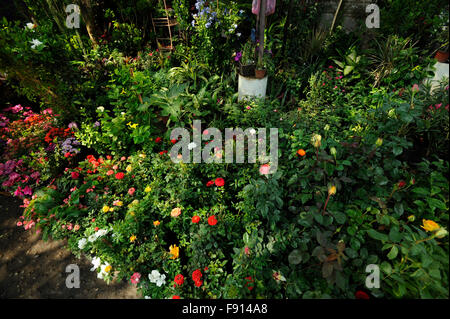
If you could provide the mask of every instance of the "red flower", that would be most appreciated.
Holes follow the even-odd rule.
[[[196,223],[195,224],[199,222],[200,221],[200,217],[198,216],[193,216],[192,219],[192,223]]]
[[[180,299],[180,296],[176,295],[172,296],[172,299]]]
[[[202,278],[202,274],[200,270],[201,269],[196,269],[192,274],[192,277],[193,281],[200,281],[201,276]]]
[[[171,139],[171,143],[174,144],[178,141],[175,139]]]
[[[208,220],[208,224],[212,226],[216,225],[218,221],[217,220],[215,215],[213,215],[209,217]]]
[[[246,287],[251,291],[254,287],[249,285],[254,282],[253,278],[250,276],[247,277],[245,277],[246,281],[245,286]]]
[[[78,179],[79,177],[79,173],[74,171],[74,172],[71,173],[72,180],[73,179]]]
[[[398,183],[398,187],[401,188],[405,186],[406,184],[406,182],[402,180]]]
[[[215,185],[219,187],[224,186],[225,182],[223,178],[217,178],[215,181]]]
[[[155,140],[156,143],[160,143],[162,139],[161,137],[157,137]]]
[[[159,152],[159,155],[163,155],[167,153],[169,151],[165,150],[162,150],[164,151]]]
[[[66,152],[64,155],[65,158],[66,156],[66,158],[71,156],[71,153],[70,152]]]
[[[202,285],[203,281],[199,280],[197,281],[194,282],[194,283],[196,287],[200,287]]]
[[[174,281],[177,285],[181,286],[184,282],[184,276],[181,274],[177,274],[174,279]]]
[[[118,172],[117,174],[116,172],[115,178],[120,180],[124,178],[125,174],[122,172]]]
[[[369,295],[363,291],[360,290],[355,293],[355,298],[358,299],[366,299],[366,300],[370,299]]]
[[[209,187],[213,185],[214,185],[214,181],[212,180],[211,180],[207,182],[206,186]]]

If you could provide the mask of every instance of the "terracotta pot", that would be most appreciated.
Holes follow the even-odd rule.
[[[242,76],[249,77],[254,77],[255,75],[255,66],[254,64],[251,64],[247,65],[241,65],[240,68],[240,73]]]
[[[442,63],[446,63],[449,57],[449,52],[441,51],[437,51],[436,56],[435,54],[435,59]]]
[[[264,69],[260,70],[256,69],[255,72],[255,77],[259,79],[260,79],[264,78],[266,74],[266,70]]]

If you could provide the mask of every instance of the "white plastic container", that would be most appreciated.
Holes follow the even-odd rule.
[[[238,92],[239,94],[238,99],[239,101],[247,99],[256,98],[265,98],[266,94],[267,85],[268,77],[267,75],[261,79],[245,77],[239,74],[238,87]]]

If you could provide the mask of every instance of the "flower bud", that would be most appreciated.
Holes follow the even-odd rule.
[[[441,228],[437,230],[435,234],[435,237],[439,238],[443,238],[448,235],[448,231],[444,228]]]
[[[408,221],[413,222],[415,221],[415,215],[412,215],[408,216]]]
[[[380,147],[382,145],[383,141],[383,139],[382,138],[378,138],[375,143],[377,147]]]
[[[331,156],[332,154],[335,158],[337,152],[335,147],[331,147],[330,150]]]
[[[336,194],[336,186],[333,185],[328,188],[328,193],[329,195],[333,195]]]

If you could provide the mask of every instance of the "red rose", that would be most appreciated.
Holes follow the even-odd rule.
[[[366,300],[370,299],[369,295],[363,291],[360,291],[360,290],[355,293],[355,298],[358,299],[366,299]]]
[[[173,297],[172,295],[172,299],[180,299],[180,296],[174,295]]]
[[[177,274],[174,279],[174,281],[177,285],[181,286],[184,282],[184,276],[180,274]]]
[[[199,222],[200,221],[200,217],[198,216],[193,216],[192,219],[192,223],[196,223],[195,224]]]
[[[398,183],[398,187],[401,188],[405,186],[406,184],[406,182],[402,180]]]
[[[208,224],[212,226],[216,225],[218,221],[217,220],[215,215],[213,215],[209,217],[208,220]]]
[[[123,172],[118,172],[117,174],[116,172],[115,178],[121,180],[119,179],[123,179],[125,175]]]
[[[176,139],[172,139],[171,142],[173,144],[174,144],[178,141]]]
[[[207,182],[206,186],[209,187],[213,185],[214,185],[214,181],[212,180],[211,180]]]
[[[79,173],[74,171],[74,172],[71,173],[72,180],[73,179],[78,179],[79,177]]]
[[[223,178],[217,178],[215,181],[215,185],[219,187],[224,186],[225,182]]]
[[[162,139],[161,137],[157,137],[155,140],[156,143],[160,143]]]

